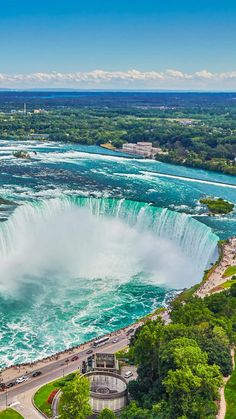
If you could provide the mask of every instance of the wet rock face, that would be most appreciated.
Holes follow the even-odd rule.
[[[0,198],[0,205],[17,205],[15,202],[5,199],[1,197]]]

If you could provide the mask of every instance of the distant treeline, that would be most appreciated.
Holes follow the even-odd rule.
[[[169,153],[156,157],[164,161],[223,172],[236,175],[235,159],[236,155],[236,94],[230,93],[149,93],[67,92],[9,92],[1,91],[0,96],[0,108],[4,113],[0,114],[0,138],[21,140],[29,138],[33,134],[48,134],[53,141],[65,141],[91,145],[110,141],[115,147],[120,148],[124,142],[151,141],[154,146],[160,147]],[[23,107],[26,102],[29,114],[18,113]],[[43,109],[41,113],[32,113],[36,109]]]

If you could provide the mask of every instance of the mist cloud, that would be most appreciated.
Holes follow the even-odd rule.
[[[74,208],[60,209],[56,212],[39,212],[30,207],[17,210],[13,220],[6,225],[10,241],[7,240],[7,252],[0,254],[1,272],[0,293],[5,294],[18,292],[26,283],[41,283],[53,280],[57,282],[58,289],[66,287],[69,279],[82,278],[90,281],[93,288],[93,280],[100,278],[106,288],[115,288],[119,285],[130,281],[132,277],[143,274],[145,282],[155,284],[164,284],[172,288],[181,288],[194,283],[202,275],[198,268],[186,257],[178,246],[169,240],[163,239],[148,231],[142,232],[133,227],[127,225],[117,218],[97,217],[91,214],[89,209]]]

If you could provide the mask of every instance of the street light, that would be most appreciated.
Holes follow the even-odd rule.
[[[8,406],[8,390],[6,387],[6,394],[5,392],[6,398],[6,410]]]

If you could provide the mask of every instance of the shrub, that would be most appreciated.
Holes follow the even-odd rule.
[[[53,400],[55,396],[59,390],[58,388],[57,388],[53,390],[50,394],[47,400],[48,403],[51,404],[52,404]]]

